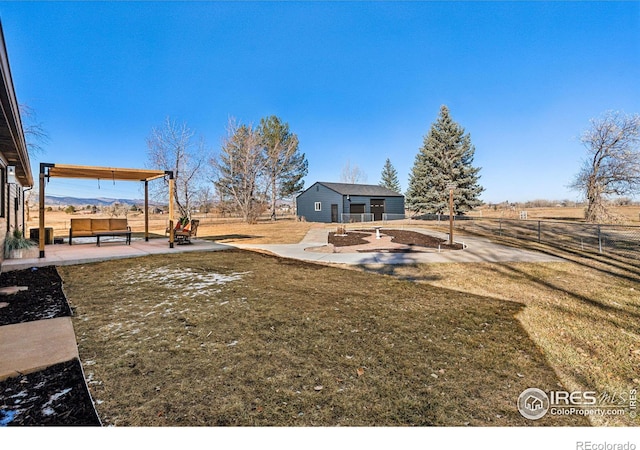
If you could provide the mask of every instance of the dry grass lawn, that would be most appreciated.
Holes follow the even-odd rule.
[[[565,262],[549,263],[521,263],[441,264],[406,266],[364,267],[366,271],[385,274],[430,285],[517,303],[524,307],[515,317],[546,357],[563,384],[569,390],[596,391],[602,404],[610,406],[629,404],[630,391],[640,387],[640,265],[637,259],[569,252],[548,246],[503,237],[500,242],[528,249],[546,252],[565,258]],[[638,425],[640,420],[625,417],[591,417],[593,425]]]
[[[488,207],[482,207],[468,213],[470,217],[476,217],[512,219],[519,219],[521,211],[526,211],[528,219],[584,221],[585,211],[585,207],[546,207],[526,208],[522,207],[511,209],[495,209]],[[614,206],[609,208],[610,213],[621,223],[631,225],[638,225],[640,222],[640,206]]]
[[[75,308],[74,325],[89,385],[102,420],[108,425],[146,426],[159,425],[333,426],[412,425],[470,426],[586,425],[581,417],[546,417],[534,423],[520,416],[514,403],[526,387],[555,388],[562,382],[541,350],[515,316],[523,313],[523,303],[476,295],[380,275],[294,261],[250,252],[231,251],[181,255],[173,260],[151,257],[60,268],[69,300]]]
[[[318,226],[318,224],[297,221],[292,217],[281,218],[276,221],[262,220],[255,224],[246,224],[235,218],[229,219],[223,219],[202,215],[194,215],[194,219],[200,219],[198,236],[224,243],[231,242],[238,242],[260,244],[298,243],[312,226]],[[45,226],[54,228],[54,236],[68,238],[70,223],[71,218],[108,218],[108,215],[100,214],[93,214],[89,215],[78,213],[70,214],[58,210],[45,213]],[[152,235],[159,236],[165,236],[165,232],[169,222],[167,215],[157,214],[151,214],[149,220],[149,230]],[[144,232],[144,215],[140,213],[128,213],[127,220],[135,236],[142,236]],[[39,228],[37,210],[26,224],[28,228]]]
[[[611,417],[547,416],[535,422],[522,418],[515,407],[518,396],[525,388],[595,391],[608,405],[628,398],[630,389],[640,387],[640,268],[637,261],[562,253],[566,263],[436,264],[410,266],[343,268],[309,264],[250,252],[229,252],[182,254],[171,261],[161,256],[60,268],[68,298],[77,311],[74,322],[86,374],[101,417],[106,425],[245,425],[249,426],[418,425],[473,426],[639,425],[627,415]],[[289,221],[252,225],[213,223],[201,236],[227,242],[298,242],[312,224]],[[553,253],[559,251],[529,243],[513,242]]]

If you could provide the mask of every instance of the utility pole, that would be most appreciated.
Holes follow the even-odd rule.
[[[455,183],[450,183],[446,186],[449,191],[449,245],[452,246],[453,244],[453,227],[454,221],[453,214],[453,193],[457,186]]]

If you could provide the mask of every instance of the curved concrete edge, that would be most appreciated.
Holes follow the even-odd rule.
[[[75,334],[70,316],[15,324],[0,326],[0,380],[44,369],[52,365],[72,360],[79,357]]]
[[[241,249],[266,251],[278,256],[311,262],[356,265],[403,265],[433,263],[474,263],[491,262],[495,263],[514,262],[554,262],[565,261],[561,258],[529,250],[525,250],[493,243],[487,239],[467,236],[457,237],[454,241],[464,244],[465,250],[428,251],[405,253],[389,253],[372,251],[365,253],[337,253],[308,251],[309,248],[327,246],[327,229],[312,229],[299,244],[235,244],[234,246]],[[434,232],[427,232],[422,229],[410,228],[405,229],[441,237],[446,236],[442,233]]]

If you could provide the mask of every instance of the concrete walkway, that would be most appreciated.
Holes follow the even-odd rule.
[[[71,317],[61,317],[16,324],[0,326],[0,380],[40,370],[55,364],[68,361],[78,357],[78,351]]]
[[[448,250],[428,249],[424,251],[407,253],[396,253],[373,251],[364,253],[356,252],[331,253],[329,247],[319,251],[312,251],[316,248],[327,246],[327,238],[329,230],[325,228],[312,228],[301,242],[297,244],[235,244],[239,248],[263,250],[284,257],[297,259],[306,261],[354,265],[385,264],[395,265],[402,264],[466,262],[539,262],[562,261],[560,258],[537,252],[529,251],[493,243],[487,239],[469,236],[454,238],[456,242],[464,244],[465,250]],[[446,234],[418,228],[402,228],[406,230],[427,234],[444,239],[449,239]]]

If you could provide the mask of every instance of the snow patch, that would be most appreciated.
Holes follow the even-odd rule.
[[[46,406],[52,404],[61,397],[65,395],[71,391],[72,390],[71,388],[67,388],[55,394],[51,395],[49,401],[44,405]]]
[[[142,282],[146,282],[154,284],[160,287],[180,289],[181,296],[195,297],[197,296],[220,292],[219,286],[242,279],[243,276],[252,272],[235,272],[226,275],[214,272],[208,272],[191,268],[181,268],[165,266],[149,270],[144,270],[136,268],[129,269],[122,278],[122,282],[126,284],[138,284]],[[155,305],[154,309],[167,303],[166,301]]]
[[[49,401],[43,405],[42,410],[41,410],[43,415],[48,416],[55,414],[55,410],[50,406],[56,401],[63,396],[70,392],[73,388],[67,388],[50,396]]]

